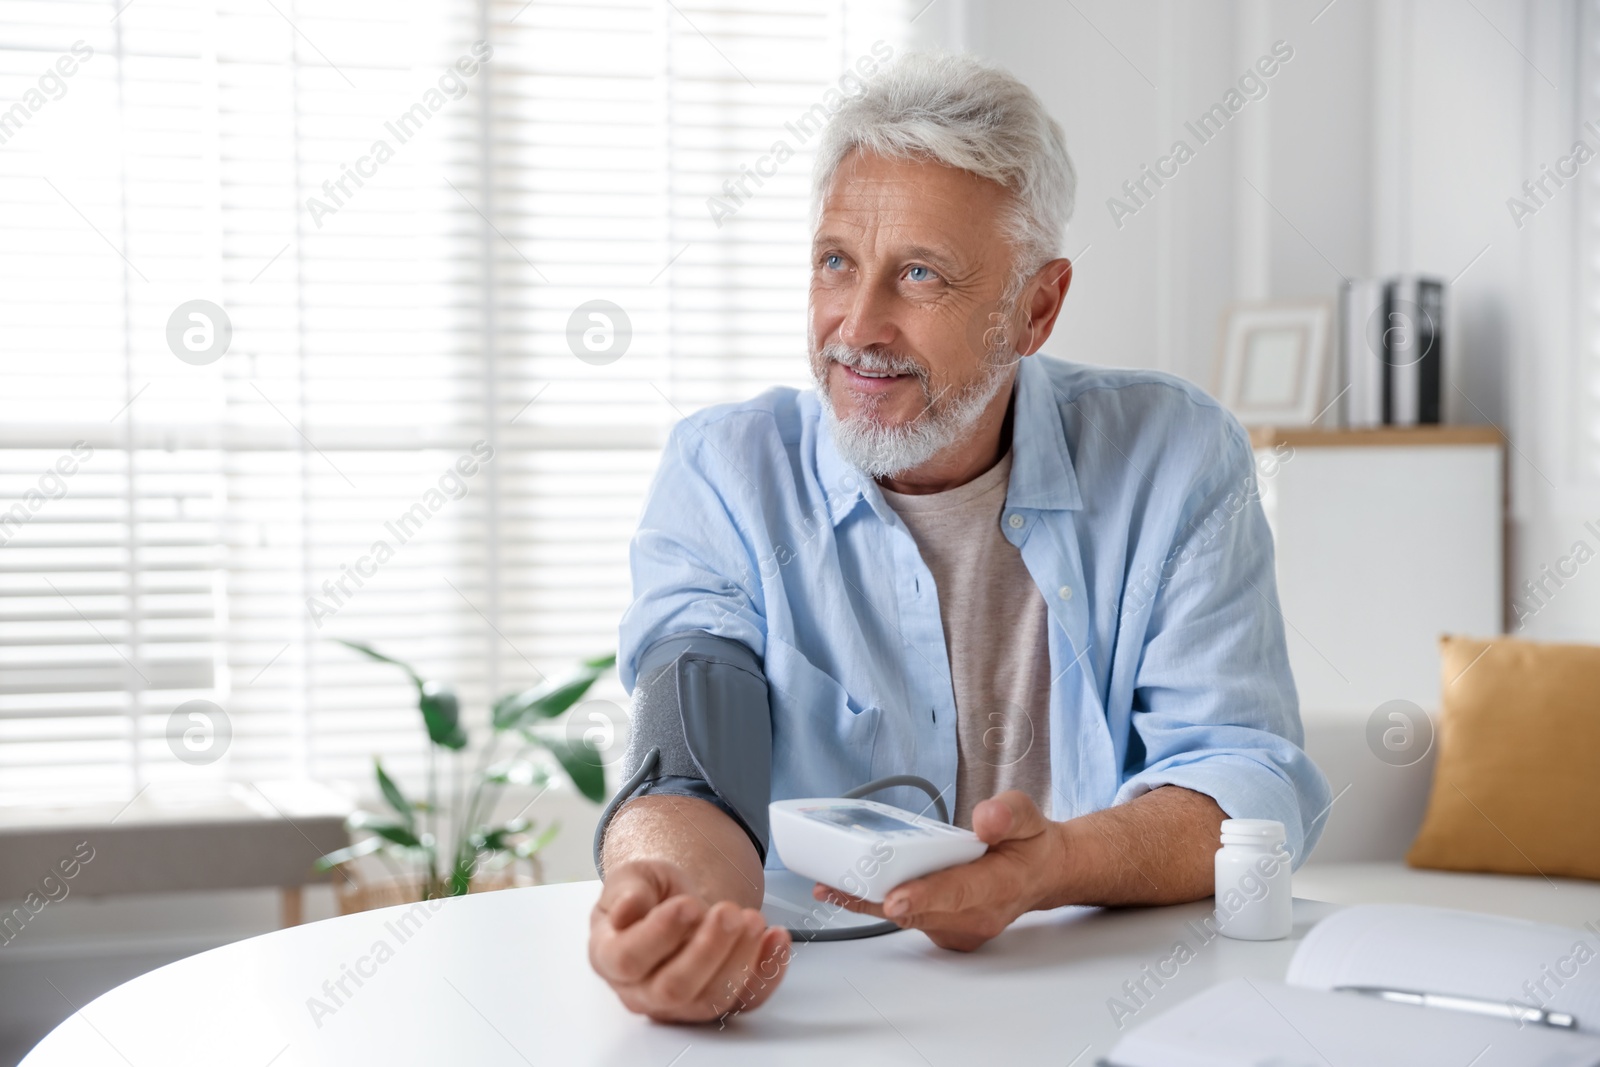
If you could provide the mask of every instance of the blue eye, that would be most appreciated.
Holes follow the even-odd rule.
[[[842,256],[835,254],[829,254],[825,257],[824,264],[829,269],[836,269],[843,264]]]
[[[932,270],[924,266],[914,266],[907,271],[910,280],[915,281],[931,280],[934,276]],[[915,276],[921,271],[922,277]]]

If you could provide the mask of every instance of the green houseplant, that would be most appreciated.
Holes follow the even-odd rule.
[[[415,886],[406,895],[423,900],[468,893],[480,872],[504,871],[517,860],[531,860],[559,831],[559,822],[543,827],[520,815],[499,824],[493,821],[496,804],[507,785],[543,785],[551,778],[547,761],[529,759],[538,749],[549,753],[581,794],[596,804],[606,799],[601,747],[591,733],[573,740],[551,722],[573,707],[615,663],[614,654],[586,660],[570,675],[500,697],[491,708],[491,735],[470,771],[466,770],[468,736],[461,722],[458,697],[449,686],[423,677],[414,668],[367,645],[340,640],[348,649],[403,670],[416,688],[418,707],[429,740],[426,797],[409,798],[375,757],[374,766],[377,788],[389,811],[357,811],[350,816],[348,828],[371,835],[318,859],[318,870],[341,868],[371,854],[382,861],[399,883]],[[446,764],[445,794],[440,793],[440,763]]]

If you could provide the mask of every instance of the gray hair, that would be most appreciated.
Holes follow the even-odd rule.
[[[819,222],[823,196],[838,167],[854,149],[896,160],[931,160],[998,183],[1013,194],[1001,231],[1017,250],[1006,299],[1015,299],[1027,278],[1059,254],[1075,203],[1076,176],[1062,129],[1031,90],[1014,76],[968,55],[909,52],[845,103],[822,132],[813,169],[812,226]]]

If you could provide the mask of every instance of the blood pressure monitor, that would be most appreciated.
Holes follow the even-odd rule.
[[[808,798],[772,802],[769,807],[772,841],[783,864],[790,870],[828,886],[875,903],[881,903],[888,892],[899,884],[983,856],[989,847],[972,832],[883,803],[860,799]]]
[[[783,926],[797,942],[841,941],[899,932],[899,924],[812,898],[812,885],[817,882],[877,904],[890,890],[906,881],[981,857],[988,848],[973,832],[951,826],[946,802],[935,784],[912,774],[893,774],[861,785],[839,797],[783,800],[769,803],[770,738],[744,739],[761,752],[758,759],[739,756],[738,730],[765,722],[757,717],[731,711],[714,729],[707,722],[684,720],[685,735],[699,772],[757,840],[768,837],[783,866],[765,869],[762,911],[770,924]],[[660,764],[661,748],[652,745],[644,751],[639,767],[614,795],[596,826],[592,847],[596,869],[604,873],[601,848],[607,826],[619,807]],[[937,820],[893,806],[857,798],[893,787],[913,787],[927,795]],[[684,679],[691,692],[683,705],[702,709],[739,704],[731,695],[720,705],[695,689],[705,681],[687,663]]]

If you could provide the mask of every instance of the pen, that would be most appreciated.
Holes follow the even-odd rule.
[[[1338,986],[1333,991],[1356,993],[1396,1003],[1458,1011],[1563,1029],[1576,1029],[1576,1020],[1571,1014],[1549,1011],[1508,1001],[1504,1003],[1486,999],[1383,988],[1374,986]]]

